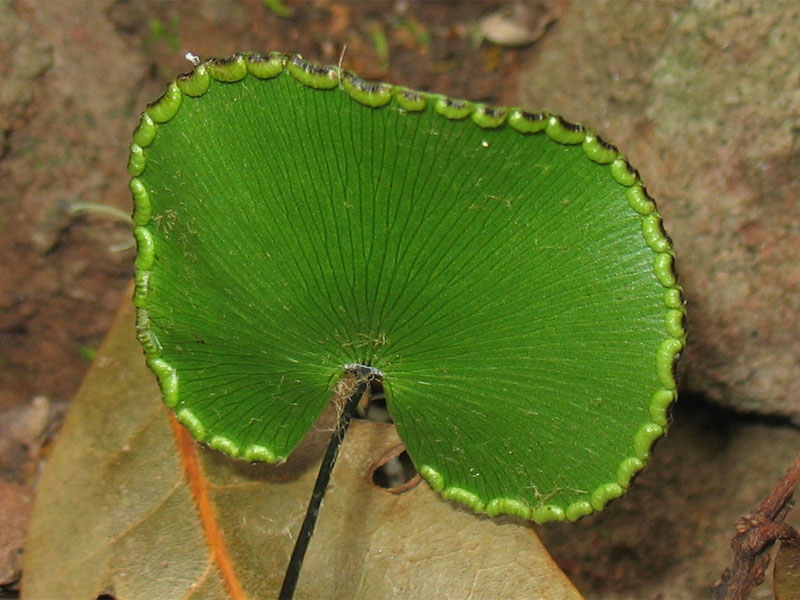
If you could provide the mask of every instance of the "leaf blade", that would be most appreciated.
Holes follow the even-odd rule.
[[[210,544],[191,490],[167,409],[160,403],[158,390],[141,359],[141,351],[131,334],[134,308],[125,302],[71,409],[42,480],[27,543],[22,585],[25,599],[91,598],[107,592],[122,600],[182,598],[217,600],[232,597],[210,552]],[[504,525],[454,509],[422,484],[407,494],[395,495],[371,484],[369,474],[376,457],[399,443],[387,426],[355,423],[342,452],[308,559],[308,575],[301,579],[296,598],[388,597],[402,584],[410,594],[444,597],[472,589],[497,598],[509,585],[529,597],[581,598],[549,556],[530,527],[508,523]],[[298,528],[328,434],[324,427],[311,435],[286,465],[274,466],[233,461],[207,448],[195,446],[208,495],[237,578],[249,599],[276,597],[292,546],[292,532]],[[139,434],[148,444],[131,444]],[[114,465],[121,455],[128,459]]]
[[[201,439],[235,457],[260,447],[269,460],[284,459],[320,414],[334,383],[348,364],[368,364],[385,372],[390,408],[413,459],[436,485],[479,511],[507,506],[534,519],[579,518],[620,495],[647,459],[650,445],[667,427],[666,408],[675,395],[674,364],[685,342],[682,295],[672,269],[674,252],[637,174],[617,151],[586,130],[558,118],[511,111],[507,126],[471,104],[417,93],[428,106],[411,108],[398,88],[383,101],[388,85],[370,87],[347,75],[338,89],[339,70],[309,66],[292,56],[288,69],[264,81],[250,76],[235,84],[212,81],[207,94],[187,98],[147,149],[147,167],[136,179],[150,189],[153,223],[143,227],[158,251],[140,307],[159,348],[181,379],[178,417]]]

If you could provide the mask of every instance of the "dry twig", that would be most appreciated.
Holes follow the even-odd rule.
[[[762,583],[769,560],[767,552],[776,540],[800,540],[800,533],[783,521],[794,503],[792,497],[800,481],[800,453],[790,468],[775,488],[761,503],[756,510],[736,520],[736,533],[731,543],[734,553],[734,559],[732,567],[726,569],[712,590],[714,600],[743,600],[747,598],[751,590]]]

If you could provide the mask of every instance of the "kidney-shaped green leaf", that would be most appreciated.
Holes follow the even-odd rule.
[[[683,299],[673,269],[673,248],[638,174],[618,150],[587,129],[550,114],[492,107],[383,84],[369,84],[335,67],[318,67],[293,56],[274,53],[205,61],[172,83],[163,97],[147,108],[135,133],[130,162],[136,221],[138,334],[167,403],[196,438],[229,455],[253,461],[283,462],[318,418],[345,371],[361,364],[379,370],[398,432],[423,477],[447,498],[493,515],[507,513],[538,521],[580,518],[621,495],[668,424],[667,409],[675,397],[674,363],[685,342]]]
[[[331,409],[292,454],[288,462],[278,466],[235,461],[194,443],[184,428],[170,420],[133,337],[133,306],[125,303],[73,403],[42,476],[25,551],[21,596],[26,600],[268,600],[277,598],[335,413]],[[375,486],[371,472],[397,451],[400,442],[389,424],[362,421],[353,423],[335,470],[319,523],[307,555],[294,598],[306,600],[340,600],[398,598],[509,598],[579,600],[581,596],[547,553],[532,528],[519,526],[513,519],[495,520],[477,518],[438,500],[428,486],[417,485],[400,494]]]

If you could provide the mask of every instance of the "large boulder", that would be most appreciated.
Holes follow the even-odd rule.
[[[800,424],[800,398],[793,386],[800,384],[800,211],[800,3],[730,3],[713,0],[693,3],[573,2],[542,42],[523,84],[525,104],[533,109],[544,108],[586,123],[626,151],[656,199],[678,252],[678,270],[688,295],[690,340],[683,364],[683,387],[738,410],[780,415]]]

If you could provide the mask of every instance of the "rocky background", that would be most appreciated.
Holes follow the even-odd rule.
[[[679,252],[680,276],[687,292],[691,341],[684,363],[684,387],[738,411],[775,415],[800,425],[800,401],[793,386],[800,382],[800,327],[794,318],[800,311],[800,6],[796,3],[724,2],[706,1],[690,3],[573,3],[540,48],[522,82],[524,103],[556,107],[565,114],[590,122],[624,148],[633,163],[639,167],[659,205]]]
[[[678,266],[688,299],[690,344],[682,362],[682,394],[671,433],[657,446],[652,464],[623,499],[581,523],[537,528],[556,559],[589,598],[702,598],[730,560],[728,545],[735,519],[767,495],[800,448],[800,400],[794,387],[800,380],[800,328],[795,317],[800,307],[800,4],[747,2],[418,2],[407,0],[372,2],[149,2],[0,0],[0,591],[13,596],[20,569],[27,519],[40,473],[64,414],[133,275],[126,160],[130,134],[145,103],[158,96],[168,80],[188,68],[183,53],[222,57],[238,50],[298,50],[311,60],[336,64],[346,43],[344,65],[366,76],[486,102],[544,108],[589,125],[626,152],[656,198],[678,252]],[[772,597],[764,585],[754,597]]]

